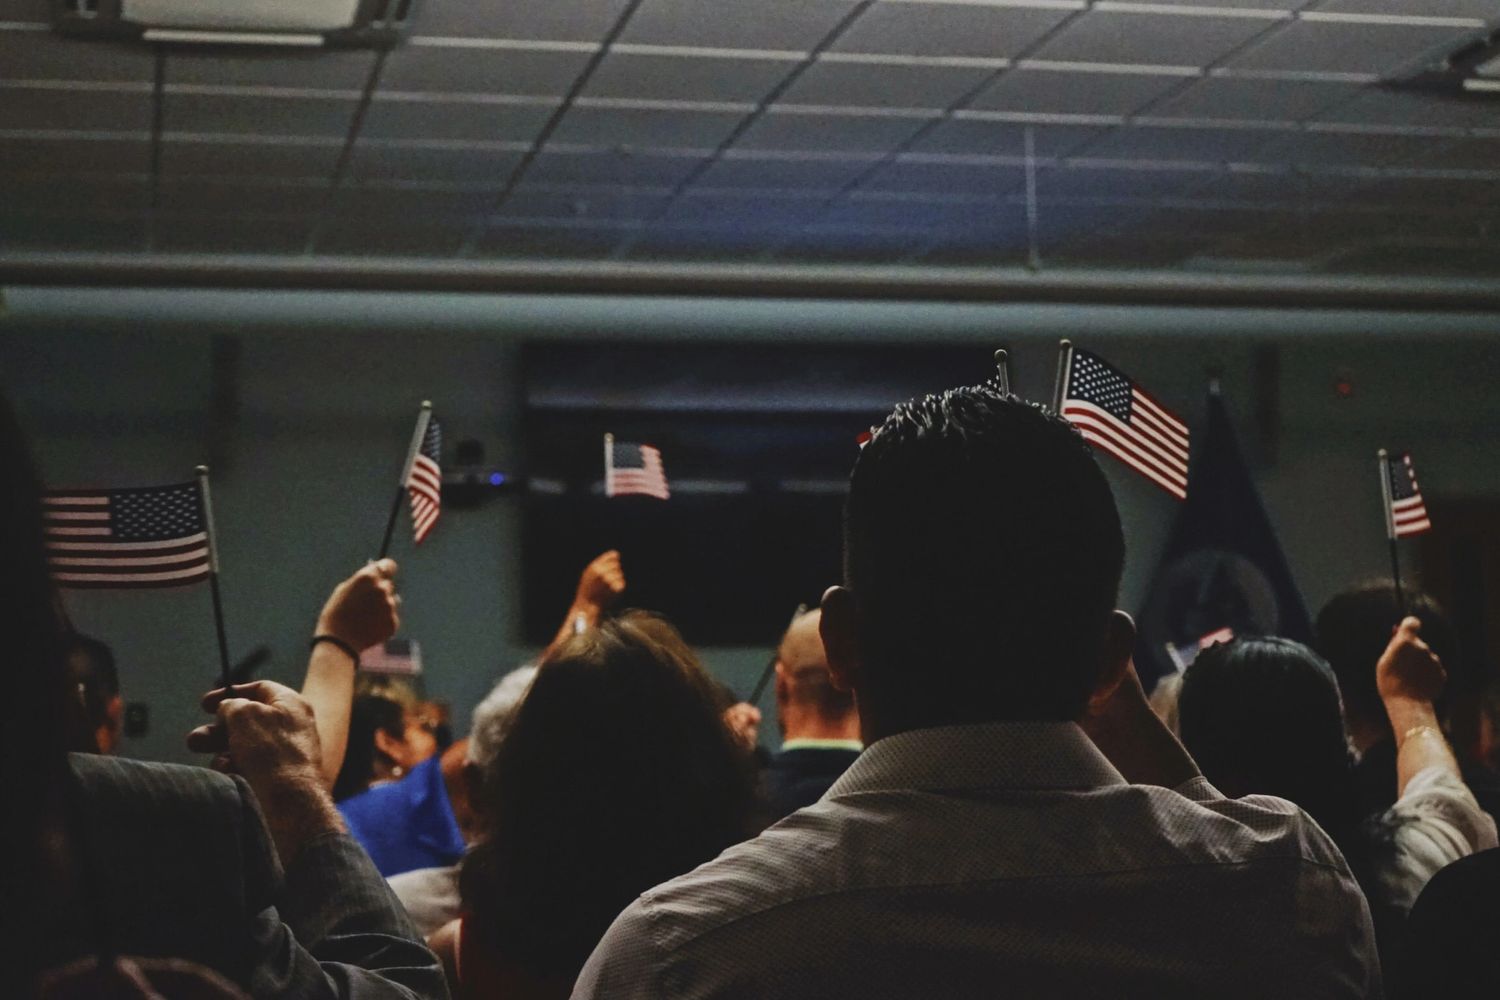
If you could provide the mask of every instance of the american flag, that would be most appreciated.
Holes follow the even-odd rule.
[[[660,451],[650,444],[618,443],[608,433],[605,438],[605,494],[609,497],[632,494],[646,495],[663,500],[669,499],[670,494]]]
[[[1410,453],[1402,453],[1397,455],[1385,457],[1384,463],[1389,482],[1389,524],[1392,538],[1399,538],[1422,533],[1432,528],[1415,476]]]
[[[1070,355],[1060,414],[1079,429],[1084,438],[1122,461],[1182,501],[1186,496],[1190,432],[1184,423],[1153,400],[1128,377],[1095,355],[1075,348]]]
[[[872,425],[869,429],[857,435],[856,440],[857,447],[861,450],[872,440],[878,428]]]
[[[55,579],[60,586],[70,588],[150,588],[191,584],[208,578],[210,571],[210,542],[196,482],[168,486],[106,490],[53,490],[44,496],[45,539]]]
[[[439,463],[441,450],[441,430],[437,418],[429,418],[420,447],[414,455],[405,484],[410,495],[415,543],[422,542],[434,526],[440,513],[441,501],[441,472]]]

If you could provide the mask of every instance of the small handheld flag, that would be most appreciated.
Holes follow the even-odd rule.
[[[1186,499],[1190,433],[1183,422],[1149,396],[1136,383],[1095,354],[1075,349],[1068,340],[1061,342],[1054,406],[1057,413],[1074,425],[1088,442],[1105,450],[1177,498]]]
[[[437,520],[441,503],[441,473],[439,465],[441,442],[441,429],[433,416],[431,401],[423,401],[388,518],[378,558],[385,558],[389,551],[397,518],[404,501],[410,496],[415,541],[420,544]]]
[[[1390,457],[1383,449],[1380,454],[1384,475],[1388,484],[1384,492],[1386,508],[1388,537],[1393,539],[1424,533],[1432,528],[1415,475],[1410,454],[1404,453]]]
[[[1385,449],[1380,449],[1377,454],[1394,588],[1401,615],[1406,616],[1406,606],[1400,570],[1397,539],[1422,533],[1432,528],[1415,476],[1409,452],[1392,457]]]
[[[165,486],[108,490],[50,490],[44,497],[45,540],[55,581],[63,588],[139,588],[168,587],[196,583],[210,577],[210,539],[196,481]]]
[[[650,444],[616,443],[612,434],[606,433],[604,437],[605,495],[611,497],[626,495],[646,495],[662,500],[669,500],[670,494],[660,451]]]

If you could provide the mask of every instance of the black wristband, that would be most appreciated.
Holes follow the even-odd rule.
[[[336,647],[349,656],[357,669],[360,665],[360,658],[358,653],[352,646],[335,636],[327,634],[320,634],[313,637],[310,643],[310,648],[314,648],[321,643],[327,643]]]

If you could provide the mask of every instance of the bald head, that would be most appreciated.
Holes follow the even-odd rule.
[[[786,632],[778,649],[776,673],[776,693],[781,722],[788,739],[802,734],[794,732],[805,727],[821,731],[830,725],[843,725],[856,714],[852,693],[836,690],[832,685],[820,631],[821,610],[813,610],[796,618]]]

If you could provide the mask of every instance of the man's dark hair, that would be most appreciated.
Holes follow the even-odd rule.
[[[845,579],[861,605],[867,672],[888,702],[899,702],[923,724],[1014,719],[1075,720],[1082,712],[1095,683],[1123,566],[1124,538],[1112,493],[1087,444],[1068,423],[1036,406],[981,386],[954,389],[899,405],[885,420],[856,459],[845,514]]]
[[[1332,597],[1317,614],[1315,649],[1331,666],[1343,695],[1346,712],[1382,727],[1389,724],[1375,683],[1375,664],[1391,640],[1393,628],[1401,621],[1402,613],[1392,581],[1383,579],[1358,584]],[[1430,595],[1405,588],[1406,613],[1422,619],[1421,638],[1431,647],[1449,673],[1449,689],[1453,689],[1453,679],[1462,668],[1456,632],[1443,609]]]

